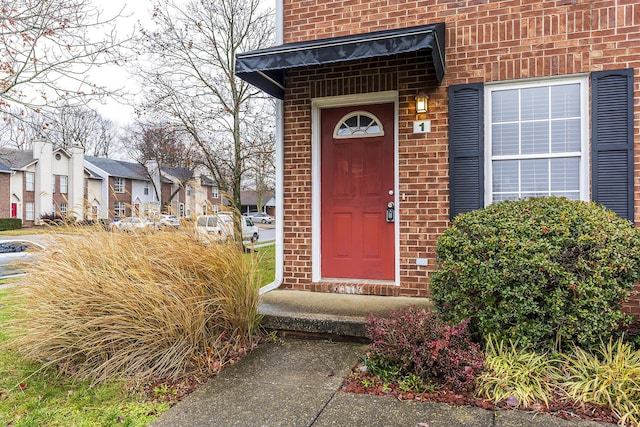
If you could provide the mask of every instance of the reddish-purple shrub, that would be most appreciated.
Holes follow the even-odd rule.
[[[446,325],[438,315],[423,309],[419,310],[413,307],[408,307],[390,313],[387,318],[378,317],[372,314],[368,318],[367,336],[371,339],[370,347],[379,358],[398,367],[401,375],[414,374],[436,385],[443,386],[454,391],[472,391],[476,377],[482,370],[484,358],[477,344],[471,342],[467,327],[468,321],[452,326]]]

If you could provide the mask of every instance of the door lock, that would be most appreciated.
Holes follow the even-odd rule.
[[[386,213],[386,222],[391,223],[393,223],[395,219],[395,209],[394,204],[393,202],[389,202],[387,206]]]

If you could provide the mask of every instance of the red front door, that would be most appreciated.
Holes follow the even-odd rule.
[[[385,280],[395,280],[395,267],[394,223],[386,221],[387,205],[394,200],[394,104],[373,105],[324,109],[321,115],[321,273],[323,278]]]

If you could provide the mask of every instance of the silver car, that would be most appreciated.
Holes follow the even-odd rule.
[[[135,217],[126,217],[116,222],[114,221],[112,228],[128,232],[146,232],[150,231],[154,229],[154,223],[151,221],[143,218]]]
[[[168,228],[170,227],[178,229],[180,225],[178,218],[174,215],[165,214],[161,214],[158,218],[157,224],[158,228]]]
[[[33,261],[39,251],[45,250],[44,246],[34,242],[25,240],[6,240],[0,242],[0,279],[4,279],[14,277],[25,275],[21,264]]]
[[[261,213],[253,212],[255,213],[250,213],[246,215],[249,219],[250,217],[254,223],[270,224],[274,221],[273,217],[265,213]]]

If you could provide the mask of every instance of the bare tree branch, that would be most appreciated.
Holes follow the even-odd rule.
[[[255,154],[255,144],[260,138],[246,138],[249,128],[253,133],[265,128],[268,133],[273,114],[266,120],[260,105],[262,96],[234,74],[236,53],[265,47],[272,42],[272,17],[270,11],[261,11],[258,0],[192,0],[183,5],[178,5],[171,0],[159,0],[154,9],[155,28],[142,32],[141,54],[146,53],[150,56],[152,65],[139,71],[145,83],[145,101],[139,111],[160,114],[191,137],[203,153],[203,160],[221,189],[231,191],[236,206],[240,207],[240,192],[243,176],[247,172],[250,160]],[[252,108],[251,101],[258,104],[257,112]]]
[[[100,9],[93,6],[90,0],[0,0],[0,110],[7,115],[17,106],[22,106],[37,112],[57,106],[63,100],[67,105],[85,103],[90,99],[100,98],[113,93],[105,87],[88,80],[88,71],[97,66],[107,64],[116,64],[123,60],[121,49],[127,39],[119,39],[114,26],[121,14],[104,18]]]

